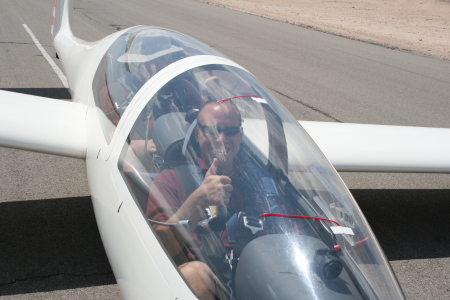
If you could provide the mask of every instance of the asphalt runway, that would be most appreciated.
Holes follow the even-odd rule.
[[[93,41],[121,29],[140,24],[171,28],[201,40],[248,69],[285,105],[297,119],[325,121],[437,127],[450,128],[450,62],[402,51],[392,50],[339,37],[190,0],[154,1],[84,1],[74,1],[73,32],[80,38]],[[96,226],[85,175],[84,161],[10,149],[0,148],[0,291],[0,299],[122,299],[104,252]],[[408,299],[450,299],[450,294],[450,174],[389,174],[341,173],[375,233],[397,276]],[[0,89],[67,100],[70,95],[35,45],[21,24],[27,24],[47,52],[54,58],[50,29],[53,1],[1,1],[0,8]]]

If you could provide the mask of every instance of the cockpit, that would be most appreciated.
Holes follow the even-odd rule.
[[[213,50],[187,37],[155,28],[137,28],[124,35],[120,43],[112,45],[105,57],[100,78],[94,88],[98,96],[97,103],[101,109],[101,91],[107,86],[111,105],[108,110],[100,109],[114,129],[131,102],[140,97],[140,88],[161,69],[148,63],[161,53],[165,62],[180,64],[197,55],[219,56],[215,63],[207,60],[183,65],[183,71],[162,77],[165,81],[146,99],[124,142],[117,167],[144,219],[185,281],[201,299],[201,294],[183,268],[194,264],[201,264],[209,285],[208,293],[217,299],[298,299],[300,294],[305,299],[387,299],[399,292],[391,283],[392,272],[356,203],[336,172],[299,124],[259,82],[247,71],[231,63],[220,63],[224,59]],[[150,75],[140,82],[127,81],[137,85],[129,92],[113,92],[112,83],[135,75],[133,65],[138,64]],[[105,135],[111,136],[111,131],[105,130]]]

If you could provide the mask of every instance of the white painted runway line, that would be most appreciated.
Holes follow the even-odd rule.
[[[50,65],[58,77],[59,77],[63,84],[65,88],[69,88],[68,82],[66,77],[62,71],[56,64],[45,50],[38,40],[34,34],[26,24],[22,24],[23,26],[30,36],[39,50]]]

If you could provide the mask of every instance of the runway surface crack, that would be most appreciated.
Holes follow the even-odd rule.
[[[34,276],[26,278],[20,278],[14,279],[8,282],[0,283],[0,287],[3,287],[15,284],[21,282],[25,282],[29,280],[33,280],[46,279],[56,278],[60,276],[64,276],[83,277],[98,276],[113,275],[112,271],[108,271],[110,272],[102,272],[86,274],[80,274],[60,273],[53,274],[38,276]]]
[[[21,42],[0,42],[0,44],[5,44],[20,45],[33,45],[33,43]]]
[[[304,106],[309,108],[310,109],[329,118],[330,118],[335,121],[341,123],[343,123],[344,122],[340,120],[327,113],[300,100],[289,96],[275,89],[271,88],[268,88],[271,90],[279,94],[280,95],[285,97]]]

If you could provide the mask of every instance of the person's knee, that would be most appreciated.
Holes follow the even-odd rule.
[[[213,279],[213,275],[209,267],[205,264],[199,261],[194,261],[185,264],[179,267],[180,271],[186,280],[197,295],[201,299],[214,299],[215,284]]]
[[[193,261],[188,263],[187,263],[180,267],[180,270],[182,274],[190,284],[191,282],[189,281],[202,281],[208,284],[213,282],[211,278],[212,278],[212,273],[210,269],[207,265],[202,262],[198,261]]]

